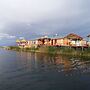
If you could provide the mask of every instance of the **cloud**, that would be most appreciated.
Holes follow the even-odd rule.
[[[5,33],[0,33],[0,40],[5,39],[15,39],[16,37],[17,36],[13,36]]]
[[[87,4],[89,7],[88,2],[89,4],[89,0],[84,0],[86,1],[82,0],[0,0],[0,21],[11,22],[36,22],[48,19],[57,18],[66,18],[78,15],[82,13],[84,12],[82,11],[86,11],[90,9],[87,8]]]
[[[5,35],[4,38],[6,37],[9,38],[15,38],[12,36],[21,37],[28,37],[28,39],[31,38],[39,36],[39,34],[56,34],[56,33],[60,34],[64,33],[65,34],[73,32],[78,33],[82,35],[84,34],[85,35],[89,33],[90,33],[90,11],[89,13],[90,5],[90,0],[0,0],[0,33],[8,33],[8,35]]]
[[[19,39],[26,39],[23,37],[19,37]]]

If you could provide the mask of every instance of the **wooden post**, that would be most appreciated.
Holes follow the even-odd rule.
[[[82,45],[82,53],[84,48]]]

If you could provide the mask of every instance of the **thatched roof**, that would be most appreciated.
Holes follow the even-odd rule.
[[[17,43],[21,41],[17,39],[16,41]]]
[[[22,39],[21,42],[28,42],[24,39]]]
[[[69,34],[65,37],[63,38],[73,39],[77,39],[82,40],[83,38],[76,34],[72,33]]]
[[[17,43],[24,42],[28,42],[24,39],[20,40],[18,39],[16,41]]]

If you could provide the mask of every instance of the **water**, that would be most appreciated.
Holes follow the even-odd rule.
[[[69,57],[57,55],[56,56],[44,54],[36,53],[19,52],[13,51],[8,51],[1,49],[0,50],[0,90],[90,90],[90,61],[89,59],[85,59],[79,58]]]

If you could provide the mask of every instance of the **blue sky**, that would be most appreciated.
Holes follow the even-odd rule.
[[[10,45],[14,43],[17,38],[24,37],[27,39],[34,39],[32,38],[38,37],[42,35],[55,35],[53,34],[65,35],[69,33],[75,33],[80,35],[84,37],[90,34],[90,11],[89,13],[90,5],[90,0],[0,0],[0,45]]]

